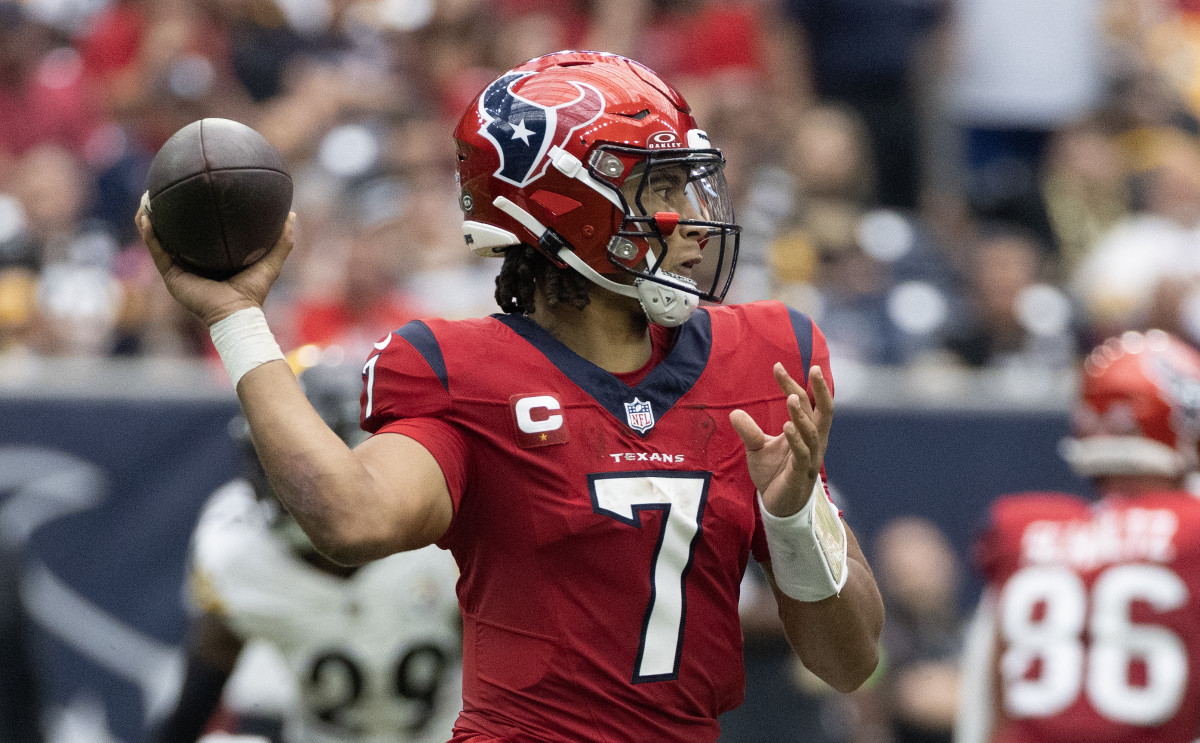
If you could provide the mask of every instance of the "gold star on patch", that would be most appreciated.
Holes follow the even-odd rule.
[[[548,437],[547,434],[543,433],[541,434],[540,435],[540,440],[542,441],[546,441]]]

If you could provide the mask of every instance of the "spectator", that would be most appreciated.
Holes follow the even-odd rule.
[[[1047,143],[1054,130],[1099,108],[1107,83],[1103,64],[1104,38],[1101,26],[1102,0],[1070,0],[1054,2],[1035,0],[964,0],[956,3],[952,27],[956,51],[949,81],[950,115],[961,131],[967,193],[971,206],[980,219],[1018,223],[1048,241],[1051,236],[1038,188]]]
[[[1197,15],[1200,10],[1192,0],[1108,0],[1105,9],[1105,26],[1113,56],[1112,66],[1123,85],[1128,89],[1139,88],[1144,111],[1147,103],[1171,101],[1170,108],[1184,109],[1171,115],[1177,126],[1185,119],[1195,121],[1200,115],[1200,69],[1197,65],[1200,37]]]
[[[963,576],[959,560],[947,538],[933,522],[920,517],[899,517],[884,526],[876,539],[880,583],[888,613],[888,625],[882,638],[884,666],[875,684],[854,696],[863,711],[863,718],[877,726],[871,738],[892,743],[950,743],[958,705],[957,692],[959,680],[958,659],[962,645],[963,620],[959,603]]]
[[[5,173],[11,158],[20,156],[39,144],[56,145],[67,149],[81,157],[101,120],[85,80],[79,54],[52,28],[29,19],[23,3],[0,1],[0,178]]]
[[[309,344],[339,347],[350,359],[366,360],[380,327],[399,328],[419,315],[416,301],[402,289],[417,265],[415,250],[399,236],[406,223],[403,217],[414,197],[400,180],[380,178],[366,183],[361,189],[351,190],[338,202],[328,224],[313,227],[314,244],[297,282],[296,295],[278,309],[293,334],[287,345],[294,347]]]
[[[777,296],[795,301],[819,285],[828,291],[836,291],[831,269],[843,254],[857,249],[853,236],[858,223],[871,205],[874,182],[874,162],[871,158],[867,131],[851,109],[830,105],[813,106],[799,115],[792,126],[782,162],[775,179],[782,187],[761,195],[761,202],[772,196],[781,203],[770,208],[776,213],[760,237],[750,230],[757,224],[751,220],[747,225],[747,250],[753,250],[752,239],[769,240],[766,252]],[[811,303],[800,300],[798,304],[812,307]]]
[[[1085,310],[1091,334],[1111,335],[1126,329],[1143,329],[1147,327],[1153,294],[1164,278],[1185,279],[1200,275],[1200,153],[1194,138],[1177,129],[1156,132],[1142,149],[1146,157],[1140,172],[1144,202],[1103,235],[1068,279],[1070,288]]]
[[[1030,369],[1067,369],[1074,363],[1076,322],[1070,302],[1064,293],[1045,282],[1046,247],[1035,234],[1021,227],[1009,224],[990,224],[982,227],[969,253],[965,314],[959,316],[948,333],[947,347],[970,367],[1003,366]]]
[[[922,89],[927,86],[936,34],[944,21],[950,4],[941,0],[784,0],[784,8],[801,36],[800,47],[816,100],[846,104],[858,113],[870,133],[871,152],[878,169],[877,197],[881,205],[908,210],[917,209],[924,184],[921,168]]]
[[[1056,255],[1052,275],[1058,283],[1072,274],[1094,248],[1103,234],[1109,231],[1134,208],[1128,160],[1118,141],[1116,129],[1099,116],[1085,118],[1059,128],[1050,136],[1044,158],[1040,189],[1052,232]]]
[[[843,106],[819,105],[807,109],[795,122],[784,169],[777,169],[774,177],[782,187],[774,196],[779,215],[769,222],[752,211],[747,220],[747,242],[758,236],[749,227],[760,223],[775,231],[767,251],[776,296],[810,309],[821,317],[830,341],[845,359],[867,364],[909,363],[936,356],[954,298],[961,257],[951,254],[917,212],[903,212],[873,207],[874,168],[865,128],[853,110]],[[764,194],[749,204],[770,207],[774,202]]]
[[[29,349],[43,355],[108,356],[114,342],[114,330],[122,299],[121,287],[111,274],[117,244],[102,224],[87,219],[93,184],[89,173],[78,157],[59,145],[45,144],[32,148],[19,159],[11,183],[24,223],[21,238],[27,242],[28,265],[32,265],[37,273],[31,329],[25,339]]]

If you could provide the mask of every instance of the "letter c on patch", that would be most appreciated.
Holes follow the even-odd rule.
[[[536,409],[541,410],[556,411],[561,409],[560,403],[552,396],[536,396],[519,399],[514,406],[518,426],[522,432],[532,434],[553,431],[563,427],[563,416],[559,414],[550,414],[543,420],[533,420],[532,411]]]

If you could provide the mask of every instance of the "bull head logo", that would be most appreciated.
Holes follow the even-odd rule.
[[[542,175],[548,162],[546,156],[552,146],[564,146],[572,133],[597,119],[604,110],[604,98],[597,89],[584,82],[569,82],[580,94],[568,102],[547,106],[517,94],[514,89],[520,81],[538,73],[532,72],[515,72],[504,75],[489,86],[479,100],[479,114],[483,122],[479,132],[495,146],[500,156],[500,166],[495,176],[518,187],[524,187]]]

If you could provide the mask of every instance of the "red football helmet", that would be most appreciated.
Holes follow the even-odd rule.
[[[603,288],[638,298],[651,321],[670,326],[684,322],[701,299],[720,303],[728,289],[736,262],[740,229],[735,223],[723,173],[724,159],[697,125],[682,97],[651,70],[627,58],[607,53],[567,51],[542,56],[510,70],[486,87],[467,110],[455,130],[464,237],[470,249],[482,256],[502,255],[508,248],[522,243],[534,246],[559,266],[569,266]],[[677,274],[662,268],[670,237],[676,233],[699,242],[704,259]],[[610,279],[615,272],[632,275],[632,283]]]
[[[1079,475],[1088,477],[1125,474],[1181,475],[1196,468],[1200,460],[1200,352],[1160,329],[1142,333],[1130,331],[1104,342],[1089,355],[1083,366],[1080,399],[1073,418],[1074,437],[1063,441],[1062,455]]]

